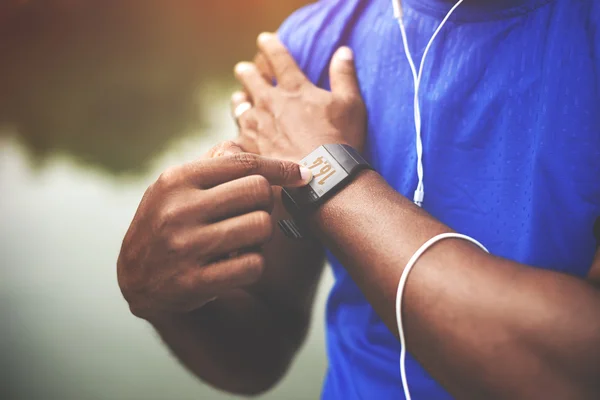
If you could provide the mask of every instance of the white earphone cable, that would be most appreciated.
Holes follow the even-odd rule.
[[[402,320],[402,301],[404,289],[409,274],[420,257],[432,246],[439,241],[449,238],[456,238],[468,241],[475,244],[488,253],[488,250],[478,241],[468,236],[456,233],[445,233],[436,236],[426,242],[416,251],[407,264],[401,276],[396,295],[396,317],[401,347],[400,360],[400,366],[401,376],[405,397],[406,400],[411,400],[411,398],[406,375],[405,365],[406,351],[406,342],[404,334],[404,330]]]
[[[437,28],[426,46],[417,72],[416,67],[409,49],[407,37],[403,19],[403,14],[400,0],[392,0],[394,15],[398,22],[401,32],[404,49],[412,72],[414,84],[414,117],[416,137],[417,169],[418,182],[417,187],[414,193],[413,200],[418,206],[422,205],[424,198],[424,183],[423,150],[421,128],[422,124],[419,97],[419,92],[425,61],[428,53],[435,39],[447,21],[453,13],[464,0],[459,0],[450,10]]]
[[[409,48],[406,31],[403,20],[403,14],[401,0],[392,0],[394,17],[398,22],[400,29],[405,52],[413,76],[414,88],[414,118],[416,138],[415,138],[417,158],[417,171],[418,183],[412,200],[421,208],[424,198],[424,186],[423,149],[421,130],[422,124],[419,97],[419,92],[425,61],[429,51],[435,39],[452,14],[464,0],[459,0],[449,11],[435,31],[425,48],[419,67],[418,73]],[[439,241],[448,238],[458,238],[472,242],[487,252],[486,248],[476,240],[467,236],[455,233],[446,233],[434,237],[421,246],[411,258],[403,271],[398,285],[396,297],[396,318],[401,346],[400,361],[400,370],[405,399],[411,400],[406,374],[405,362],[406,354],[406,344],[402,319],[402,298],[408,275],[422,254]]]

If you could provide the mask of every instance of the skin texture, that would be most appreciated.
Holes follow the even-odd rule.
[[[287,216],[280,203],[279,190],[271,185],[302,184],[293,166],[262,169],[239,148],[289,160],[298,160],[323,143],[349,143],[359,149],[364,141],[366,118],[348,51],[342,50],[333,57],[330,73],[333,91],[330,95],[309,83],[280,43],[272,35],[260,36],[259,53],[254,63],[235,70],[246,91],[233,95],[233,107],[246,100],[255,106],[240,118],[240,138],[216,147],[205,160],[167,171],[147,192],[125,238],[118,264],[119,284],[134,314],[149,320],[182,363],[205,382],[234,393],[255,394],[270,388],[284,373],[305,336],[316,285],[322,269],[323,253],[321,244],[288,241],[273,227],[276,220]],[[597,254],[588,282],[565,275],[533,268],[489,255],[462,241],[452,240],[436,244],[419,261],[407,283],[403,312],[409,351],[457,398],[600,398],[600,295],[591,283],[600,276],[600,258]],[[393,308],[397,281],[407,260],[426,239],[450,230],[389,187],[379,175],[370,171],[364,172],[309,218],[315,234],[338,256],[392,332],[397,331]],[[232,164],[244,167],[232,174]]]
[[[451,239],[436,244],[421,257],[408,279],[405,291],[403,314],[408,349],[436,379],[458,398],[543,399],[597,399],[600,393],[600,292],[589,283],[568,275],[537,269],[487,254],[468,242]],[[314,230],[342,262],[367,299],[393,333],[397,334],[394,305],[397,286],[403,267],[415,251],[429,238],[451,230],[398,194],[375,172],[361,174],[358,179],[328,202],[311,218]]]
[[[242,115],[238,121],[241,129],[238,141],[244,149],[272,157],[294,160],[299,160],[324,143],[348,143],[358,149],[362,149],[365,140],[366,120],[366,113],[356,78],[350,49],[342,48],[334,55],[330,69],[331,92],[316,87],[309,82],[298,68],[291,69],[287,67],[293,61],[284,46],[277,40],[271,40],[274,35],[262,34],[257,41],[260,52],[255,63],[240,62],[235,69],[236,76],[247,92],[236,92],[232,97],[232,109],[246,101],[253,103],[254,107]],[[275,88],[271,84],[275,79],[278,83]],[[269,132],[268,136],[259,133],[263,132]]]
[[[408,349],[432,375],[457,398],[543,399],[600,399],[600,291],[595,287],[600,269],[600,256],[596,255],[588,281],[564,274],[535,268],[488,254],[466,241],[451,239],[436,244],[420,258],[407,282],[403,311]],[[308,218],[314,232],[342,262],[367,299],[393,333],[397,334],[394,308],[397,285],[404,266],[415,251],[429,238],[451,230],[395,191],[374,171],[365,171]],[[288,98],[287,92],[295,93],[294,98],[311,99],[297,91],[314,92],[315,88],[306,79],[275,37],[269,36],[259,41],[262,52],[270,62],[277,81],[281,83],[284,74],[297,80],[274,88],[268,85],[268,71],[259,74],[246,66],[238,76],[248,91],[248,98],[262,100],[253,104],[262,113],[269,113],[279,126],[289,126],[287,121],[294,121],[294,132],[287,132],[291,144],[297,132],[306,132],[303,126],[316,124],[309,105],[279,100]],[[271,124],[255,132],[255,141],[265,143],[272,136],[277,143],[281,131],[269,129]]]
[[[314,243],[293,244],[274,234],[274,220],[284,211],[275,203],[280,191],[270,185],[303,185],[308,181],[301,177],[300,166],[292,162],[269,159],[242,152],[234,142],[228,142],[215,147],[204,159],[167,170],[147,189],[123,242],[117,265],[119,285],[132,313],[151,322],[182,362],[211,384],[241,393],[257,393],[270,386],[283,373],[305,334],[315,286],[322,269],[323,257],[321,247]],[[284,263],[276,248],[293,257]]]
[[[147,191],[125,237],[118,261],[119,284],[133,314],[150,322],[172,351],[189,370],[209,384],[227,391],[244,394],[257,394],[273,386],[284,374],[306,334],[316,287],[323,267],[324,255],[322,244],[315,242],[294,242],[286,239],[275,226],[277,220],[289,217],[281,204],[279,185],[300,185],[308,182],[301,179],[297,164],[287,161],[267,159],[246,153],[233,141],[215,146],[203,160],[166,170]],[[323,141],[334,143],[352,143],[359,148],[363,138],[366,116],[352,68],[347,61],[338,60],[332,64],[332,82],[336,82],[336,90],[332,93],[315,88],[310,92],[297,88],[266,104],[274,106],[263,113],[248,112],[241,118],[239,144],[264,156],[298,160]],[[287,113],[287,108],[305,107],[319,117],[301,133],[294,129],[299,121],[287,120],[282,124],[270,112]],[[247,90],[268,88],[262,75],[248,62],[245,68],[237,69],[239,76],[258,76],[264,84]],[[255,141],[258,131],[268,128],[278,140]],[[271,63],[261,54],[257,58],[266,77],[271,69]],[[289,57],[283,47],[280,54]]]

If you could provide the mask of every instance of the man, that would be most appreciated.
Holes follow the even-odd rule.
[[[253,107],[240,116],[242,148],[268,156],[297,161],[322,144],[347,143],[365,150],[376,171],[362,172],[303,221],[329,250],[336,283],[329,300],[327,316],[329,369],[322,394],[326,399],[402,398],[394,302],[399,278],[410,257],[429,238],[453,230],[472,236],[487,246],[491,255],[464,241],[452,239],[436,244],[419,259],[407,282],[403,309],[408,351],[407,374],[413,398],[437,399],[450,398],[596,399],[600,396],[600,290],[600,257],[591,231],[600,211],[600,5],[592,0],[466,1],[450,20],[431,50],[421,87],[426,194],[422,210],[409,200],[416,185],[411,76],[390,2],[382,0],[321,1],[294,14],[278,33],[301,69],[273,35],[260,36],[258,64],[241,63],[235,71],[247,92],[234,97],[234,108],[249,100]],[[302,340],[322,262],[322,248],[316,241],[292,242],[273,229],[273,222],[286,216],[273,185],[303,186],[310,177],[296,164],[245,154],[236,145],[226,144],[212,151],[211,158],[167,171],[147,193],[125,239],[119,262],[119,283],[135,314],[150,321],[177,355],[199,378],[228,391],[250,394],[266,390],[281,377]],[[441,0],[404,0],[404,16],[411,49],[418,55],[451,5]],[[361,94],[369,117],[366,130]],[[271,221],[264,212],[273,209]],[[258,251],[272,233],[273,239]]]

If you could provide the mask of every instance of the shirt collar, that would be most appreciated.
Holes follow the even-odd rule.
[[[481,21],[499,19],[503,19],[525,14],[551,2],[555,0],[465,0],[454,12],[450,20],[461,21]],[[457,1],[451,0],[402,0],[403,5],[416,11],[443,18]]]

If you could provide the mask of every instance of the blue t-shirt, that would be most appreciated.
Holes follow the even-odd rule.
[[[497,5],[477,5],[477,0],[466,0],[439,34],[427,58],[421,87],[425,180],[425,209],[453,229],[478,239],[494,254],[533,266],[584,277],[588,273],[596,249],[591,228],[600,213],[600,0],[550,0],[496,1]],[[413,81],[389,0],[323,0],[297,11],[282,26],[279,34],[309,78],[320,87],[329,88],[328,67],[331,56],[339,46],[348,45],[355,51],[358,77],[369,115],[367,155],[376,169],[400,193],[411,198],[417,183],[413,105]],[[386,327],[339,262],[330,256],[336,281],[327,308],[327,343],[329,366],[323,390],[323,399],[403,399],[399,369],[399,342]],[[424,46],[452,4],[441,0],[403,0],[410,49],[418,65]],[[445,399],[451,396],[408,354],[407,361],[408,382],[414,399]]]

